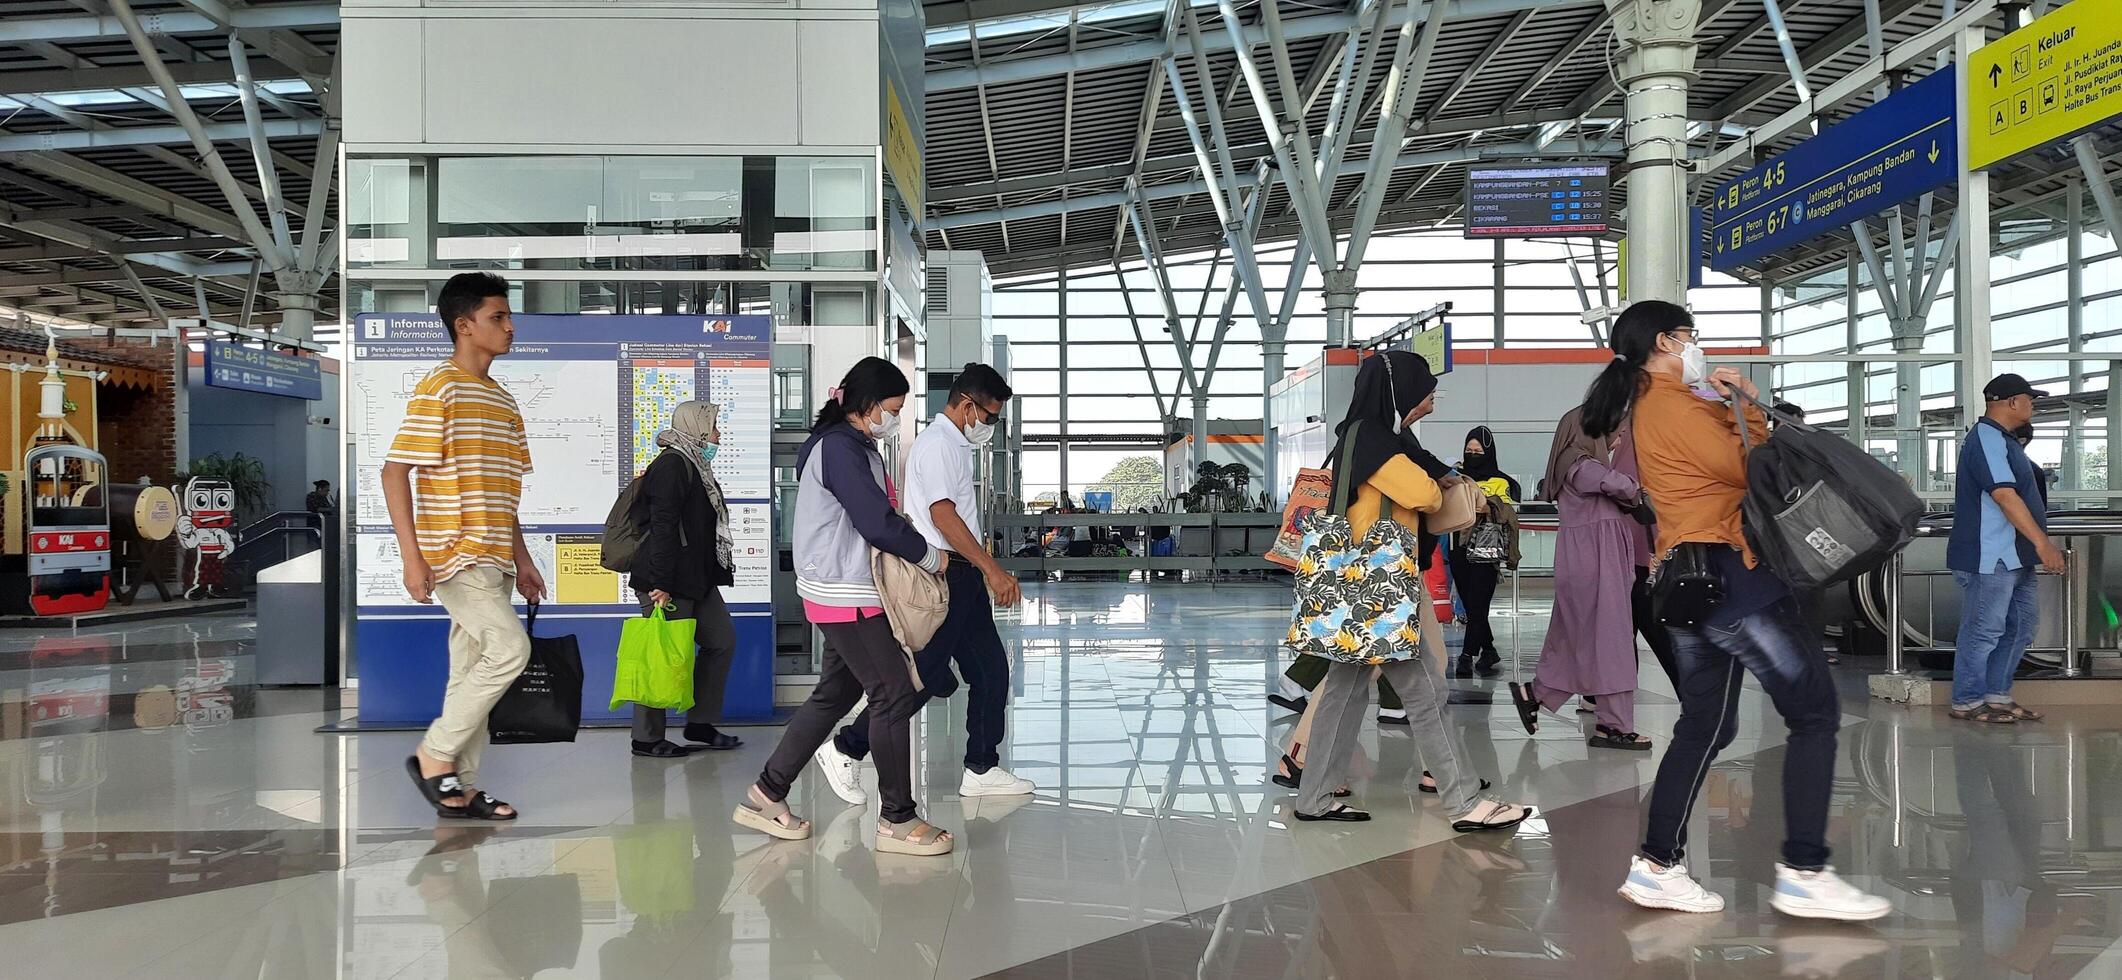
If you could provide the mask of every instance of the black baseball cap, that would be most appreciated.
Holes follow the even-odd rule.
[[[2027,395],[2037,398],[2047,397],[2049,392],[2033,388],[2019,373],[2004,373],[1993,378],[1984,389],[1985,398],[1990,401],[1999,401],[2022,395]]]

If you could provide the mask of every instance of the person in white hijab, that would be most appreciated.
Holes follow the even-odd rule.
[[[655,437],[663,450],[641,475],[637,512],[645,515],[647,531],[634,564],[630,585],[641,599],[644,616],[661,606],[667,619],[695,619],[697,652],[694,671],[694,706],[687,711],[683,737],[692,745],[682,746],[667,740],[665,710],[638,705],[634,707],[632,754],[652,758],[678,758],[698,749],[727,750],[741,746],[741,739],[715,728],[735,648],[734,625],[720,591],[733,583],[734,567],[728,508],[712,464],[720,448],[719,407],[703,401],[686,401],[674,408],[670,426]]]

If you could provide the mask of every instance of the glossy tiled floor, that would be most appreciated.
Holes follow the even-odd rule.
[[[1731,904],[1720,916],[1653,915],[1612,894],[1636,837],[1656,755],[1591,751],[1566,717],[1526,737],[1505,705],[1450,708],[1480,769],[1544,812],[1508,839],[1457,838],[1413,781],[1420,767],[1404,735],[1367,735],[1356,791],[1379,819],[1357,827],[1290,826],[1286,796],[1263,778],[1289,719],[1266,702],[1287,595],[1271,587],[1068,585],[1043,586],[1004,633],[1019,661],[1005,763],[1042,786],[1028,801],[956,799],[959,705],[931,707],[920,728],[921,791],[929,818],[961,835],[949,860],[880,857],[867,846],[873,812],[844,807],[810,777],[798,786],[797,808],[820,827],[813,841],[781,845],[733,828],[726,817],[779,732],[749,728],[743,750],[673,762],[631,759],[622,732],[590,732],[574,745],[495,748],[483,779],[527,813],[516,826],[438,831],[398,769],[414,735],[313,735],[328,717],[317,694],[252,688],[253,628],[240,616],[66,638],[0,637],[0,977],[859,977],[863,978],[1076,977],[2122,977],[2122,710],[2058,709],[2042,726],[1976,730],[1933,711],[1867,703],[1851,666],[1831,836],[1844,873],[1896,900],[1896,914],[1867,928],[1779,920],[1765,905],[1780,829],[1780,726],[1756,694],[1697,811],[1693,865]],[[1652,666],[1638,726],[1662,742],[1677,712]],[[1527,650],[1538,648],[1540,616],[1519,620]],[[1490,682],[1457,682],[1478,697]]]

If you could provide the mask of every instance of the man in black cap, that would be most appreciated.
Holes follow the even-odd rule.
[[[2037,621],[2036,566],[2055,573],[2064,570],[2063,554],[2045,532],[2046,509],[2038,472],[2011,431],[2032,421],[2035,399],[2047,396],[2016,373],[1999,374],[1984,388],[1986,410],[1964,439],[1958,465],[1954,519],[1946,561],[1964,595],[1955,657],[1951,717],[2000,725],[2041,719],[2042,714],[2017,704],[2010,696],[2013,677],[2034,634]]]

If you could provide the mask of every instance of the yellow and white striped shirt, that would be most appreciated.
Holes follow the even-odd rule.
[[[415,522],[420,549],[440,582],[466,568],[486,564],[513,573],[516,514],[521,501],[523,476],[532,471],[524,425],[516,401],[500,383],[481,379],[445,360],[416,385],[404,422],[389,450],[388,460],[414,467]]]

